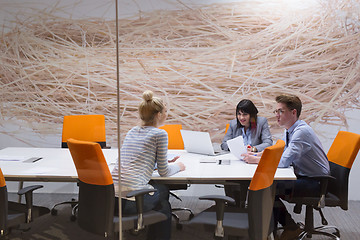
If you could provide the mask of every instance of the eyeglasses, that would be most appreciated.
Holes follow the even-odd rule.
[[[285,111],[281,109],[277,109],[272,112],[276,115],[282,115]]]

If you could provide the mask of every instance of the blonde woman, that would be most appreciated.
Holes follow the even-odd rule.
[[[169,190],[165,185],[150,181],[153,172],[155,167],[157,168],[159,175],[163,177],[172,175],[180,171],[186,170],[184,164],[179,162],[169,164],[167,159],[168,139],[166,131],[158,128],[159,126],[163,125],[167,117],[167,111],[166,107],[161,99],[153,96],[153,92],[148,90],[143,93],[143,99],[138,108],[139,115],[142,122],[140,126],[133,127],[127,134],[122,145],[120,158],[121,162],[122,204],[122,211],[125,213],[136,213],[136,207],[134,199],[128,199],[124,196],[130,191],[146,188],[156,188],[157,192],[145,195],[144,200],[144,212],[153,209],[160,211],[168,216],[167,220],[150,226],[148,233],[148,239],[171,239],[171,207],[169,201]],[[114,179],[115,185],[118,180],[118,170],[115,168],[112,174]]]

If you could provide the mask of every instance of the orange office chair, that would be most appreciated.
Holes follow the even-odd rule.
[[[169,125],[164,125],[158,128],[165,130],[168,134],[168,149],[184,149],[184,145],[181,134],[180,130],[182,129],[182,125],[180,124],[173,124]]]
[[[102,148],[106,148],[105,116],[103,115],[70,115],[68,116],[64,116],[62,134],[62,139],[61,148],[67,148],[67,139],[72,138],[77,139],[85,141],[90,141],[99,143]],[[56,207],[60,205],[69,204],[72,206],[71,220],[74,222],[76,218],[77,202],[75,199],[71,199],[71,201],[67,201],[58,203],[53,206],[51,210],[51,215],[57,215]]]
[[[279,139],[276,144],[265,149],[249,186],[247,200],[247,205],[245,209],[231,206],[227,203],[235,204],[235,200],[227,196],[220,196],[212,195],[200,197],[201,200],[211,200],[215,201],[215,205],[194,217],[189,224],[202,225],[206,230],[214,231],[215,239],[222,239],[227,236],[245,236],[252,240],[263,240],[272,234],[272,211],[274,202],[276,185],[273,181],[275,173],[285,146],[285,142]]]
[[[72,138],[81,140],[85,141],[89,141],[98,142],[102,148],[106,148],[106,142],[105,119],[105,115],[70,115],[68,116],[64,116],[63,124],[62,137],[62,148],[67,148],[67,139]]]
[[[225,134],[226,134],[230,125],[229,122],[227,125],[226,123]]]
[[[302,226],[303,231],[300,234],[298,239],[303,239],[306,237],[310,237],[314,234],[326,235],[334,239],[340,239],[340,231],[334,226],[327,226],[328,223],[323,214],[321,208],[328,207],[340,207],[344,210],[348,210],[348,185],[350,170],[360,148],[360,135],[354,133],[343,131],[339,131],[330,148],[327,155],[330,166],[330,176],[326,177],[313,177],[321,181],[321,194],[317,197],[292,197],[286,200],[291,203],[295,203],[294,212],[300,214],[302,205],[306,205],[305,222]],[[319,211],[323,226],[314,227],[313,210]],[[326,232],[330,229],[334,229],[334,233]]]
[[[2,172],[0,168],[0,239],[2,239],[11,232],[11,230],[16,228],[22,230],[27,231],[30,227],[27,225],[31,222],[36,218],[50,212],[49,208],[38,206],[33,206],[33,191],[37,189],[44,187],[40,185],[29,186],[19,190],[18,195],[25,195],[25,204],[14,202],[8,201],[8,196],[6,183]],[[24,222],[26,226],[21,229],[19,228]]]
[[[115,198],[115,194],[113,180],[101,148],[98,143],[68,139],[68,146],[78,174],[79,184],[78,223],[81,228],[85,230],[102,236],[108,238],[114,238],[119,231],[119,217],[114,216]],[[123,230],[127,230],[131,229],[138,231],[144,228],[144,226],[166,220],[166,215],[156,211],[143,212],[143,195],[157,190],[151,189],[144,189],[129,193],[127,197],[134,197],[138,203],[137,215],[122,215],[122,222]]]
[[[184,145],[182,137],[180,130],[182,129],[182,125],[180,124],[171,124],[167,125],[164,125],[158,128],[165,130],[167,132],[168,136],[168,149],[173,149],[175,150],[184,149]],[[172,208],[172,216],[174,217],[176,221],[176,225],[177,229],[182,229],[182,225],[180,223],[180,219],[176,212],[181,211],[185,211],[189,212],[189,219],[191,219],[194,215],[193,211],[191,209],[182,207],[183,208]],[[169,190],[186,190],[189,186],[186,184],[168,184]],[[170,192],[170,195],[174,197],[180,201],[182,201],[182,199],[172,192]]]

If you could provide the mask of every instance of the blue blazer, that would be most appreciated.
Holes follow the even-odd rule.
[[[270,131],[267,119],[264,117],[257,117],[257,126],[255,134],[252,131],[251,138],[252,146],[257,148],[259,152],[264,150],[266,147],[274,145],[273,144],[272,137]],[[221,147],[224,150],[229,150],[228,146],[226,142],[227,140],[235,138],[239,136],[242,136],[242,129],[237,127],[237,121],[238,120],[234,119],[230,121],[230,124],[228,130],[222,142]]]

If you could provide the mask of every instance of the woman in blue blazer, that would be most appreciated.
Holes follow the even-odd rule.
[[[236,111],[236,118],[230,121],[229,127],[223,140],[221,146],[222,150],[228,150],[227,140],[232,139],[239,136],[243,136],[244,143],[248,150],[253,152],[262,151],[267,147],[272,145],[273,143],[267,119],[264,117],[257,117],[258,110],[251,100],[243,99],[237,104]],[[237,207],[244,207],[248,185],[250,181],[248,183],[244,183],[240,185],[225,185],[225,194],[235,199]]]
[[[235,138],[239,136],[243,136],[244,142],[248,149],[254,152],[263,151],[267,147],[272,145],[273,143],[267,119],[263,117],[257,117],[258,110],[251,100],[243,99],[237,104],[236,111],[236,118],[230,121],[229,127],[223,140],[221,146],[222,150],[228,150],[227,140]]]

